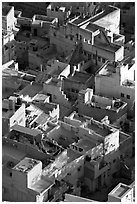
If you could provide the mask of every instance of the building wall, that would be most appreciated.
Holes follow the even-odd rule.
[[[20,108],[16,111],[10,119],[10,125],[9,123],[10,127],[11,127],[16,124],[20,125],[25,127],[25,104],[22,104]]]
[[[62,27],[60,27],[60,30],[57,30],[52,27],[51,26],[49,35],[50,37],[50,44],[55,44],[57,49],[57,52],[63,54],[63,52],[66,56],[68,55],[73,51],[75,43],[74,41],[71,41],[67,38],[66,37],[64,33],[64,28]]]
[[[120,86],[119,90],[120,92],[119,97],[120,99],[121,97],[120,93],[121,94],[122,92],[124,95],[124,97],[122,97],[122,100],[128,104],[128,111],[132,110],[131,109],[131,107],[132,109],[135,101],[135,88],[126,87],[124,86]],[[130,97],[130,99],[127,98],[127,95],[131,96]]]
[[[10,139],[6,139],[4,140],[3,141],[3,142],[7,142],[8,146],[9,144],[13,149],[13,147],[18,150],[24,152],[25,152],[27,157],[33,158],[37,160],[43,161],[44,164],[44,160],[45,160],[50,157],[46,154],[36,149],[35,147],[29,146],[27,144],[19,143],[21,142],[16,142],[16,143]]]
[[[26,68],[29,64],[28,49],[26,43],[22,41],[23,42],[18,42],[16,45],[16,53],[17,61],[19,65],[19,66],[21,69],[25,69],[25,66]]]
[[[6,35],[2,36],[2,45],[4,45],[9,42],[13,40],[14,40],[14,33],[12,32],[10,33],[9,33]]]
[[[54,7],[52,8],[49,7],[51,6],[47,7],[47,16],[50,17],[55,17],[59,19],[59,23],[63,23],[64,20],[66,16],[66,12],[62,12],[61,10],[56,11],[56,9]]]
[[[14,27],[14,7],[11,7],[11,9],[7,16],[7,30],[12,30]]]
[[[2,16],[2,28],[5,30],[7,30],[7,26],[8,28],[7,23],[7,17],[6,16]]]
[[[69,102],[68,101],[68,100],[64,94],[61,90],[61,87],[57,85],[58,86],[54,86],[49,84],[44,84],[43,88],[43,92],[47,94],[51,94],[52,102],[60,104],[66,107],[70,107],[71,106]]]
[[[121,85],[123,81],[128,79],[129,80],[130,80],[134,81],[134,74],[135,68],[135,64],[133,64],[130,68],[129,70],[129,65],[127,64],[126,66],[122,66],[120,69],[120,73],[121,83]]]
[[[123,81],[128,79],[129,80],[134,80],[134,73],[135,65],[134,65],[129,69],[128,70],[128,65],[116,69],[116,73],[109,75],[111,76],[106,76],[96,75],[95,80],[95,94],[98,94],[109,97],[115,97],[120,98],[125,102],[128,104],[128,110],[130,110],[133,105],[135,98],[135,88],[133,87],[123,86],[122,83]],[[124,95],[124,97],[121,97],[121,93],[125,94]],[[127,99],[127,95],[131,96],[130,97],[130,99]]]
[[[43,61],[41,57],[39,56],[37,56],[37,54],[29,52],[28,57],[28,59],[29,67],[35,69],[38,67],[39,67],[40,70],[40,67],[43,63]]]
[[[14,59],[15,57],[15,47],[14,43],[10,43],[12,44],[6,46],[6,43],[2,48],[2,64],[4,64]]]
[[[10,131],[9,120],[8,118],[2,118],[2,136],[3,136],[9,132]]]
[[[3,183],[3,188],[4,190],[2,196],[3,200],[6,200],[12,202],[36,202],[36,194],[32,191],[28,189],[23,189],[13,185],[14,184],[9,183],[5,183],[7,182]]]
[[[126,135],[126,138],[121,142],[120,143],[119,150],[121,155],[123,155],[125,157],[131,157],[132,155],[132,137],[131,136],[127,137]],[[119,134],[124,134],[122,135],[126,134],[122,132]]]

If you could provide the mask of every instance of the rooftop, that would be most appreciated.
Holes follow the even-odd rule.
[[[47,99],[48,98],[50,97],[44,94],[38,94],[33,98],[33,102],[34,100],[37,101],[43,101]]]
[[[36,106],[43,111],[45,112],[43,113],[49,114],[49,112],[52,112],[54,108],[55,110],[57,107],[57,105],[53,103],[48,103],[46,102],[44,103],[39,104],[41,103],[35,103]]]
[[[73,144],[78,147],[80,151],[80,148],[82,151],[82,149],[86,152],[90,150],[97,145],[95,144],[97,143],[92,142],[89,140],[83,139],[81,139],[76,143]]]
[[[46,190],[51,187],[54,183],[51,181],[44,178],[44,179],[41,178],[38,180],[34,183],[33,182],[33,186],[32,184],[30,188],[31,189],[39,193],[41,193],[45,190]]]
[[[103,123],[98,122],[98,125],[97,123],[93,123],[91,120],[91,123],[87,123],[86,126],[86,127],[90,129],[90,132],[94,134],[94,133],[104,137],[112,133],[113,131],[104,127],[102,124]]]
[[[35,20],[46,21],[52,22],[55,18],[54,17],[50,17],[43,15],[35,15]]]
[[[88,22],[90,23],[86,26],[86,30],[87,29],[91,31],[94,32],[100,29],[99,28],[99,27],[91,22]]]
[[[14,125],[13,127],[12,125],[12,131],[16,131],[24,134],[30,135],[34,137],[35,137],[40,134],[41,134],[41,131],[34,129],[32,129],[18,125]]]
[[[75,161],[74,160],[80,157],[80,154],[73,151],[72,149],[68,149],[67,152],[67,157],[68,155],[67,162],[68,163]]]
[[[33,169],[33,167],[40,163],[40,161],[30,158],[26,157],[18,163],[13,169],[17,171],[24,172],[22,173],[27,173]]]
[[[24,98],[26,96],[33,97],[37,94],[42,90],[42,85],[38,84],[33,84],[35,83],[31,84],[27,86],[19,92],[19,95],[23,95]]]
[[[103,42],[98,42],[96,41],[94,45],[95,47],[99,47],[99,48],[104,50],[105,48],[106,51],[115,52],[121,48],[121,46],[115,44],[109,43],[111,44],[101,43]]]
[[[3,7],[2,8],[2,16],[6,16],[8,14],[12,7],[10,6],[5,6]]]
[[[124,184],[121,183],[117,185],[109,194],[110,195],[114,195],[112,196],[121,198],[125,195],[124,194],[128,193],[131,189],[130,187]]]
[[[74,75],[74,76],[71,77],[70,79],[71,79],[78,82],[85,83],[91,76],[92,75],[85,73],[81,72],[77,72],[77,70]]]
[[[18,162],[23,159],[26,155],[25,153],[18,149],[16,149],[12,146],[7,143],[2,143],[2,156],[3,160],[2,158],[3,161],[5,157],[9,157],[8,158],[9,161],[11,157],[12,158]]]

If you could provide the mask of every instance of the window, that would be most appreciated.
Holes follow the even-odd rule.
[[[116,161],[116,159],[114,159],[113,162],[114,164]]]
[[[121,93],[121,97],[124,97],[124,95],[125,94]]]
[[[98,61],[101,61],[101,57],[98,57]]]
[[[70,40],[73,40],[73,36],[70,36]]]
[[[130,99],[130,95],[127,95],[127,99]]]
[[[93,59],[96,59],[96,55],[94,53],[93,55]]]
[[[102,62],[105,63],[106,59],[105,61],[105,58],[102,58]]]

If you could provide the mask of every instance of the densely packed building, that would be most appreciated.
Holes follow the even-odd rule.
[[[53,2],[49,3],[39,2],[15,2],[9,3],[3,2],[2,7],[2,197],[3,201],[18,202],[56,202],[60,201],[67,202],[131,202],[135,201],[135,95],[135,37],[134,33],[135,3],[123,2]],[[128,21],[130,17],[133,19],[132,24]]]

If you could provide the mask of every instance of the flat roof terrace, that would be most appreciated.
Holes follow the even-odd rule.
[[[37,94],[42,90],[42,85],[40,84],[31,84],[27,86],[19,92],[19,95],[27,96],[28,94],[29,97],[33,97]]]
[[[53,185],[55,184],[51,181],[49,179],[48,181],[45,177],[44,179],[41,178],[38,180],[34,183],[33,182],[33,186],[32,184],[30,188],[31,189],[39,193],[41,193],[45,190],[46,190],[52,186]]]
[[[2,157],[3,163],[5,159],[8,160],[6,159],[10,160],[10,158],[12,158],[17,161],[19,162],[21,160],[26,156],[26,153],[23,152],[18,150],[9,144],[3,142],[2,145]]]
[[[77,72],[77,70],[74,75],[75,76],[70,77],[71,80],[77,81],[83,83],[85,83],[91,76],[92,75],[85,73],[81,72]]]
[[[111,52],[115,52],[121,48],[121,46],[114,44],[112,46],[111,42],[110,44],[106,44],[101,42],[97,42],[97,40],[93,46],[97,47],[103,50],[105,50]]]
[[[91,132],[96,133],[94,134],[99,134],[99,135],[104,137],[112,133],[112,130],[111,132],[108,128],[107,130],[103,125],[101,126],[100,124],[100,126],[91,122],[92,123],[88,123],[87,125],[87,128],[89,128]]]
[[[128,186],[124,184],[121,183],[117,185],[109,194],[115,196],[115,197],[119,197],[120,198],[124,196],[124,194],[130,190],[132,189]]]
[[[14,125],[13,127],[12,125],[12,131],[20,132],[20,134],[23,133],[21,134],[26,134],[32,136],[32,137],[36,137],[37,135],[41,134],[41,131],[40,130],[32,129],[18,125]]]
[[[80,149],[82,149],[87,152],[88,151],[92,149],[92,148],[96,146],[96,143],[90,141],[85,139],[80,139],[78,142],[78,143],[73,144],[75,145]]]
[[[34,166],[35,166],[41,162],[41,161],[36,160],[31,158],[26,157],[18,163],[13,169],[19,171],[24,172],[22,173],[26,173],[32,170]]]

